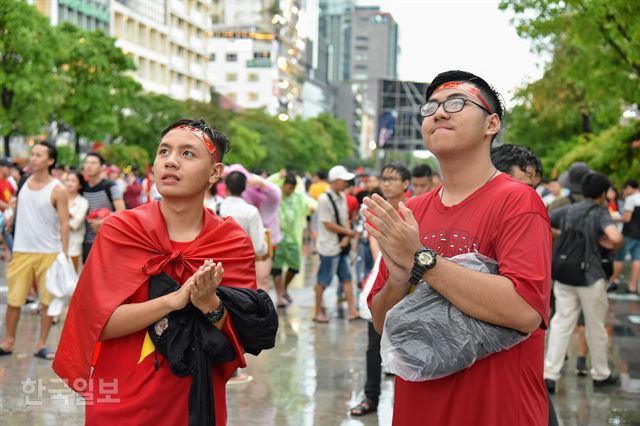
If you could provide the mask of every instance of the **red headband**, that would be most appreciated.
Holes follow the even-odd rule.
[[[482,103],[489,113],[491,113],[491,109],[487,103],[484,99],[480,94],[480,90],[477,88],[467,83],[463,82],[448,82],[444,83],[435,89],[433,93],[434,94],[441,90],[454,88],[466,91],[479,99]]]
[[[220,162],[215,145],[210,138],[205,132],[198,128],[186,124],[182,125],[176,127],[176,129],[184,129],[190,132],[203,142],[208,152],[213,155],[216,162]]]

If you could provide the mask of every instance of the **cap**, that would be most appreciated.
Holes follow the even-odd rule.
[[[568,189],[573,193],[582,194],[582,188],[581,184],[583,177],[591,171],[586,163],[582,162],[574,162],[569,169],[561,174],[558,179],[559,183],[564,187]]]
[[[347,170],[344,166],[339,165],[333,167],[329,170],[328,177],[328,181],[331,182],[337,180],[351,181],[356,176]]]

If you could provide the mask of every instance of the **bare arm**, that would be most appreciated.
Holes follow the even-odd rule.
[[[62,249],[65,254],[68,254],[69,231],[69,214],[68,195],[66,190],[61,186],[59,185],[55,187],[52,196],[54,205],[57,211],[60,227]]]
[[[424,275],[424,279],[440,294],[467,315],[482,321],[528,333],[535,331],[540,325],[542,319],[540,314],[517,293],[511,280],[503,276],[488,274],[471,270],[449,261],[439,256],[436,266]],[[397,303],[407,294],[408,283],[394,282],[391,278],[375,297],[372,303],[372,313],[375,328],[381,332],[387,311]]]
[[[357,236],[357,233],[349,228],[344,227],[336,224],[332,222],[323,222],[325,228],[331,232],[338,234],[342,234],[348,236],[353,237]]]
[[[377,258],[380,253],[380,249],[377,240],[369,235],[368,239],[373,259],[377,259]]]
[[[113,200],[113,202],[114,208],[116,212],[119,211],[125,210],[126,208],[124,201],[125,200],[119,199],[117,200]]]

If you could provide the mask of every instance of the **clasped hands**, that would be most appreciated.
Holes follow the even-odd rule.
[[[216,293],[216,291],[221,281],[224,270],[221,262],[216,263],[210,259],[205,261],[201,267],[182,285],[180,289],[170,294],[171,299],[171,305],[174,310],[179,310],[185,307],[189,301],[195,306],[204,314],[220,308],[220,300]]]
[[[408,283],[413,265],[415,252],[423,246],[420,241],[418,224],[410,210],[401,202],[397,211],[381,196],[375,194],[371,197],[366,197],[363,202],[368,208],[361,210],[366,219],[365,228],[377,241],[389,273],[389,281],[395,284],[404,284]]]

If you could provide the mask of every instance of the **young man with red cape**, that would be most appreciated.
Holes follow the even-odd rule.
[[[109,217],[99,232],[72,299],[53,366],[54,371],[86,400],[86,425],[134,424],[139,425],[190,425],[204,422],[189,416],[191,376],[179,377],[173,374],[167,359],[158,352],[149,334],[155,329],[160,335],[166,326],[161,324],[173,312],[185,309],[191,303],[212,326],[221,331],[236,356],[233,360],[212,365],[214,423],[218,425],[226,424],[225,383],[237,368],[246,366],[243,350],[229,309],[225,310],[216,292],[218,286],[255,289],[255,256],[249,237],[233,219],[221,219],[203,205],[205,191],[221,177],[223,169],[222,158],[228,147],[228,141],[225,135],[208,127],[203,121],[179,120],[163,132],[153,167],[157,187],[164,199],[131,210],[119,212]],[[149,285],[151,277],[165,274],[182,286],[177,290],[150,300]]]

